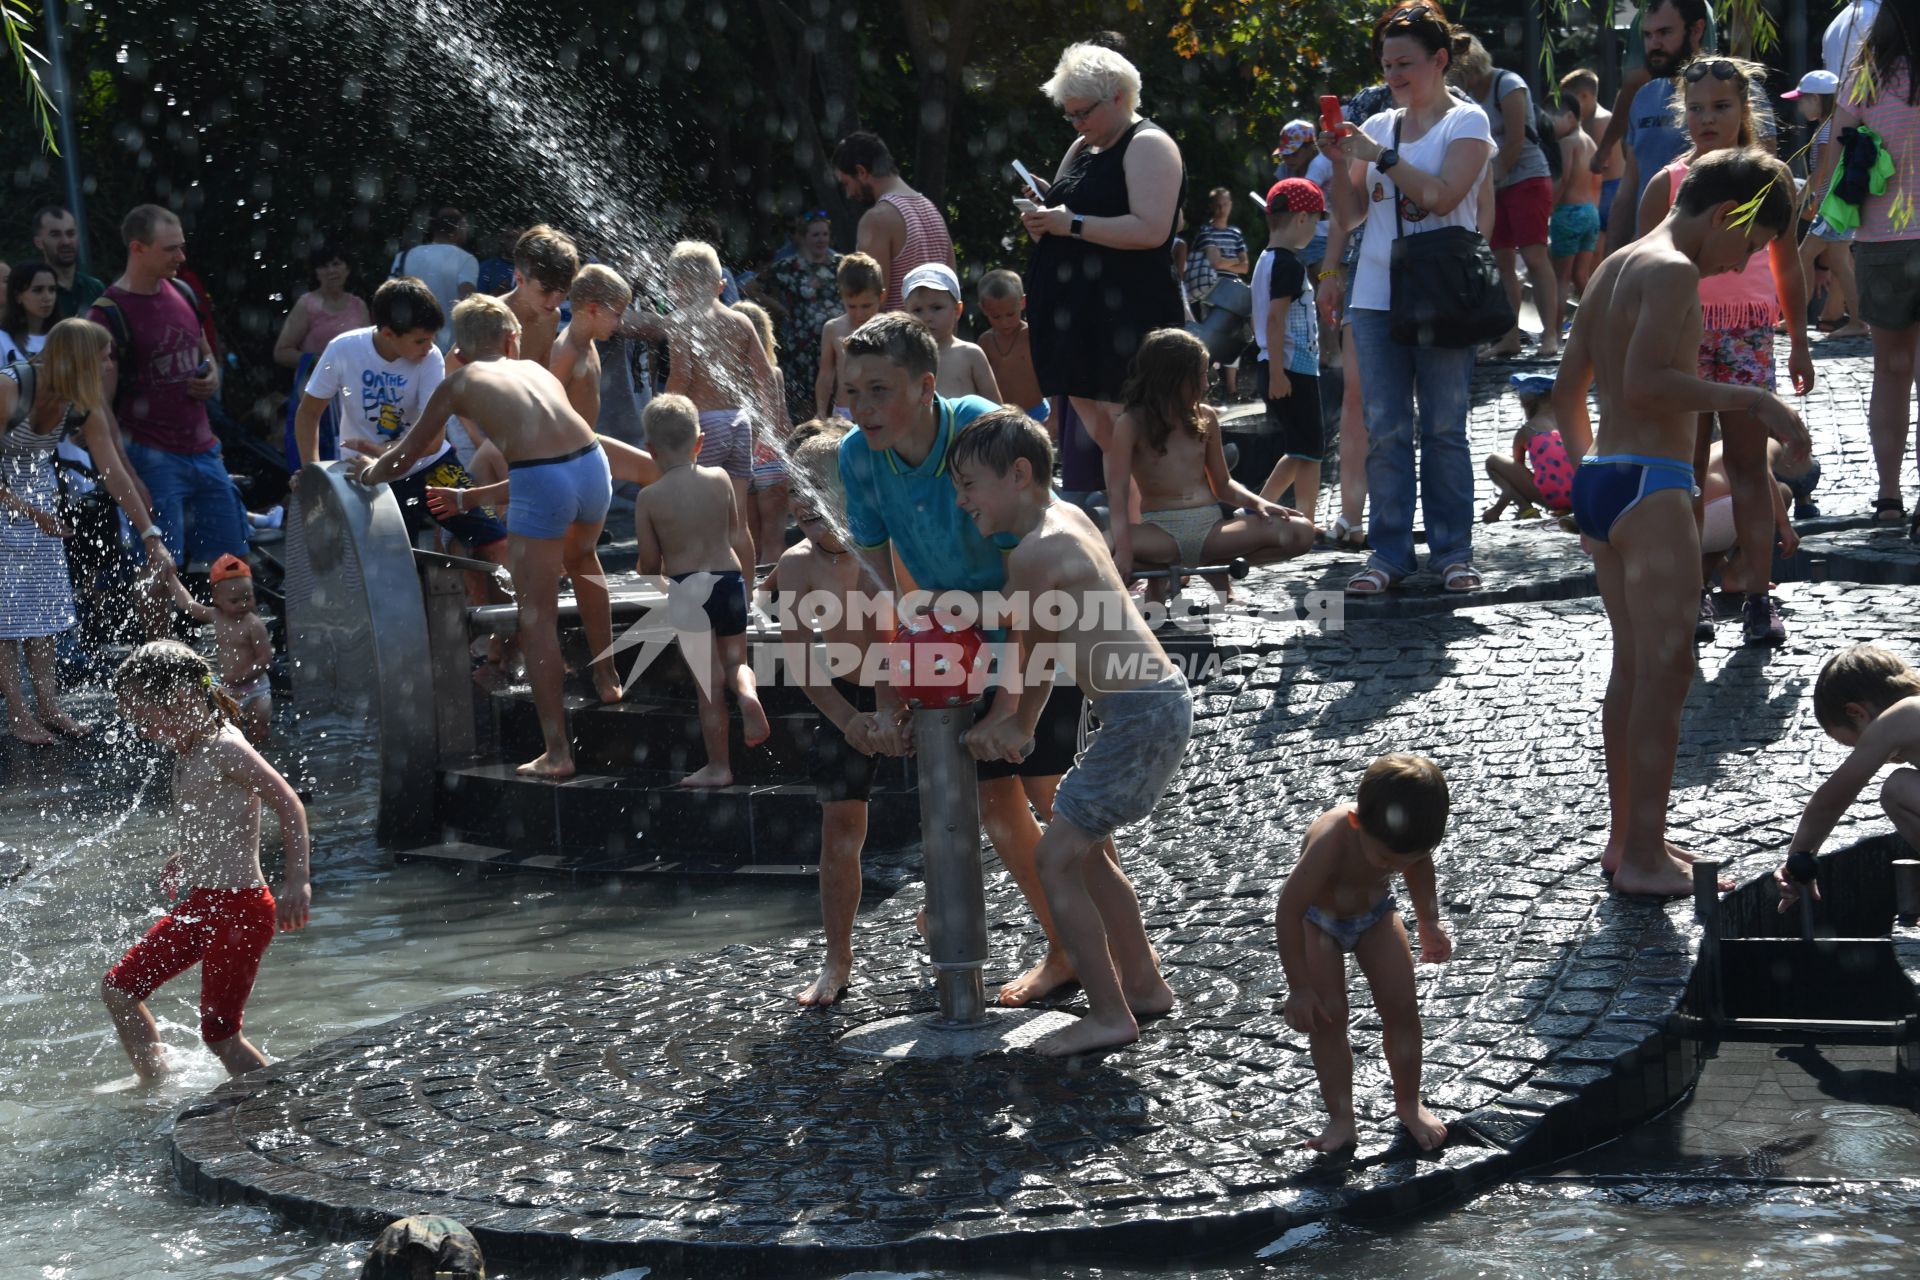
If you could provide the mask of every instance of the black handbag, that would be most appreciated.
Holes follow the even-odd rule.
[[[1390,252],[1390,338],[1404,345],[1460,349],[1499,338],[1514,329],[1518,318],[1505,290],[1499,268],[1484,237],[1471,227],[1451,226],[1409,236],[1405,234],[1396,183],[1395,216],[1397,235]],[[1398,149],[1404,111],[1396,116],[1393,131],[1394,148]]]

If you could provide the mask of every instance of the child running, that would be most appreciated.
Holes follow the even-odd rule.
[[[916,266],[903,280],[904,310],[927,325],[934,334],[939,354],[936,394],[952,399],[975,395],[999,404],[1003,401],[989,361],[980,347],[956,336],[957,324],[964,310],[959,279],[954,269],[938,262]]]
[[[1126,494],[1136,481],[1140,487],[1143,524],[1115,521],[1112,554],[1122,579],[1131,574],[1136,561],[1190,568],[1244,556],[1252,563],[1272,563],[1298,555],[1313,545],[1315,529],[1299,512],[1278,506],[1232,480],[1225,461],[1217,413],[1205,401],[1211,357],[1199,338],[1178,329],[1160,329],[1149,334],[1140,346],[1125,394],[1126,407],[1104,456],[1108,494]],[[1222,517],[1222,505],[1241,508],[1251,514]]]
[[[1920,754],[1920,675],[1903,658],[1875,644],[1858,644],[1830,657],[1817,676],[1813,697],[1816,721],[1829,737],[1851,750],[1845,762],[1811,795],[1788,848],[1793,852],[1815,855],[1859,794],[1888,762],[1905,765],[1888,776],[1882,787],[1879,802],[1900,836],[1909,846],[1920,847],[1920,770],[1914,767]],[[1784,864],[1776,874],[1781,912],[1797,901],[1800,889]],[[1816,881],[1812,896],[1820,898]]]
[[[622,317],[632,300],[632,289],[615,271],[601,264],[588,264],[575,276],[568,294],[572,307],[572,319],[554,346],[547,366],[565,389],[569,404],[590,427],[597,426],[600,405],[601,361],[597,344],[610,340],[618,330]]]
[[[178,753],[171,778],[177,845],[162,874],[162,884],[177,903],[105,976],[101,992],[121,1041],[140,1079],[151,1082],[169,1071],[156,1022],[145,1003],[159,988],[197,962],[202,966],[200,1012],[201,1038],[233,1076],[266,1065],[266,1058],[242,1033],[244,1010],[262,959],[277,930],[294,931],[306,926],[310,914],[309,839],[305,810],[290,784],[258,754],[232,722],[239,710],[216,682],[208,661],[182,643],[161,640],[140,646],[118,669],[110,682],[121,712],[142,736]],[[278,897],[267,889],[260,859],[260,812],[263,799],[275,810],[285,844],[285,867]]]
[[[689,398],[671,393],[654,397],[643,413],[643,424],[661,478],[641,492],[636,503],[637,571],[644,575],[663,574],[676,585],[668,589],[671,617],[686,662],[694,676],[707,763],[678,782],[683,787],[714,788],[733,785],[725,691],[732,688],[740,704],[747,746],[763,743],[771,733],[747,659],[748,593],[745,576],[752,564],[752,548],[731,478],[719,468],[694,464],[703,447],[702,415]]]
[[[1055,932],[1088,999],[1088,1014],[1034,1046],[1044,1056],[1065,1056],[1126,1044],[1139,1038],[1138,1020],[1170,1011],[1175,996],[1162,977],[1131,884],[1103,847],[1117,830],[1149,816],[1184,757],[1193,720],[1190,688],[1128,598],[1098,529],[1084,513],[1051,495],[1053,452],[1045,429],[1018,409],[1002,409],[977,417],[958,432],[949,454],[949,471],[960,507],[984,537],[1010,533],[1020,541],[1006,556],[1006,590],[1011,600],[1069,599],[1079,606],[1069,621],[1049,623],[1041,608],[1012,636],[1015,686],[1052,681],[1038,666],[1059,663],[1086,697],[1099,727],[1054,791],[1052,813],[1035,856]],[[1033,745],[1044,703],[1036,698],[1002,699],[963,739],[975,757],[984,761],[1021,761]]]
[[[1025,409],[1038,422],[1049,423],[1052,405],[1040,389],[1031,355],[1029,327],[1024,315],[1025,306],[1024,283],[1018,272],[1003,268],[987,272],[976,287],[979,308],[988,325],[980,343],[1003,399]],[[1057,438],[1057,426],[1049,430]]]
[[[572,578],[582,626],[593,654],[593,682],[601,702],[615,702],[622,696],[611,655],[611,609],[596,545],[612,497],[607,454],[546,367],[517,357],[520,324],[502,299],[476,294],[454,308],[455,344],[469,361],[443,381],[406,435],[365,471],[364,482],[375,483],[406,470],[413,460],[438,446],[450,415],[458,414],[500,450],[510,470],[508,567],[513,579],[520,624],[519,639],[546,748],[540,756],[518,767],[521,774],[559,780],[575,774],[562,691],[565,672],[557,629],[558,579],[564,574]]]
[[[1330,1122],[1307,1146],[1328,1153],[1353,1146],[1357,1139],[1352,1087],[1353,1061],[1349,1038],[1345,955],[1353,953],[1372,992],[1399,1118],[1422,1150],[1433,1150],[1445,1141],[1447,1130],[1420,1100],[1423,1048],[1410,945],[1390,884],[1395,876],[1404,878],[1418,924],[1422,963],[1445,963],[1453,948],[1439,914],[1432,854],[1443,837],[1451,803],[1445,777],[1434,761],[1400,752],[1376,759],[1363,775],[1355,802],[1324,812],[1308,829],[1299,859],[1282,886],[1275,914],[1276,939],[1288,986],[1285,1020],[1307,1036]]]
[[[1260,497],[1276,503],[1292,488],[1298,509],[1310,523],[1314,520],[1325,444],[1319,385],[1320,347],[1315,291],[1300,253],[1313,239],[1327,210],[1320,186],[1304,178],[1285,178],[1270,187],[1265,206],[1270,239],[1255,268],[1253,280],[1255,340],[1259,349],[1267,428],[1276,437],[1281,454],[1263,484]]]
[[[879,313],[886,290],[884,274],[877,261],[867,254],[856,252],[844,256],[835,274],[843,310],[842,314],[828,319],[822,326],[821,361],[815,385],[816,417],[849,416],[839,404],[841,376],[845,359],[844,345],[847,337]]]
[[[1717,150],[1694,164],[1664,220],[1594,273],[1554,387],[1554,413],[1570,451],[1585,456],[1573,481],[1573,510],[1590,552],[1612,634],[1613,655],[1602,718],[1611,826],[1601,865],[1622,893],[1664,896],[1691,893],[1691,863],[1664,838],[1682,711],[1695,666],[1690,633],[1701,599],[1699,536],[1694,514],[1694,413],[1744,410],[1798,453],[1809,447],[1806,427],[1790,407],[1764,388],[1707,381],[1699,376],[1700,284],[1705,277],[1738,270],[1792,223],[1792,177],[1777,159],[1752,149]],[[1586,392],[1597,382],[1601,437],[1593,451]]]
[[[264,746],[271,732],[272,700],[270,673],[273,651],[267,628],[256,612],[251,569],[247,562],[229,553],[214,561],[209,574],[212,602],[210,607],[197,601],[175,575],[167,577],[176,606],[200,624],[213,624],[221,688],[238,709],[233,719],[253,746]]]
[[[1513,438],[1511,456],[1488,454],[1483,465],[1500,497],[1482,513],[1483,522],[1495,523],[1510,503],[1518,504],[1517,519],[1535,519],[1541,506],[1557,514],[1570,511],[1575,464],[1554,421],[1551,407],[1554,379],[1544,375],[1513,375],[1509,378],[1525,418]]]

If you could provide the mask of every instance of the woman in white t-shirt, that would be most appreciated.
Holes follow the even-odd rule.
[[[1349,312],[1356,352],[1367,379],[1364,412],[1369,445],[1367,467],[1370,560],[1346,585],[1351,594],[1383,593],[1417,569],[1413,542],[1415,395],[1418,391],[1420,448],[1419,481],[1431,568],[1450,592],[1477,591],[1482,581],[1471,565],[1475,471],[1466,433],[1473,348],[1418,347],[1394,342],[1389,331],[1391,249],[1395,238],[1452,226],[1478,227],[1480,187],[1494,149],[1485,112],[1450,95],[1444,79],[1453,54],[1466,38],[1430,5],[1395,10],[1380,30],[1381,64],[1396,106],[1365,121],[1359,130],[1320,136],[1321,150],[1338,162],[1332,186],[1343,224],[1366,223]]]
[[[28,360],[41,352],[53,323],[57,300],[57,281],[52,267],[40,260],[14,264],[7,279],[4,310],[0,315],[0,366]]]

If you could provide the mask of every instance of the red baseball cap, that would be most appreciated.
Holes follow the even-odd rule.
[[[1269,211],[1307,212],[1322,213],[1326,211],[1325,197],[1317,184],[1305,178],[1289,177],[1275,183],[1267,194],[1266,203]]]

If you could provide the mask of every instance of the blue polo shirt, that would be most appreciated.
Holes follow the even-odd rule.
[[[917,466],[910,466],[894,450],[874,451],[857,430],[845,437],[839,451],[839,469],[846,489],[849,532],[855,548],[872,551],[891,544],[916,583],[925,590],[991,591],[1003,587],[1005,580],[1004,550],[994,540],[982,535],[959,506],[947,467],[947,456],[954,436],[965,424],[1000,407],[981,397],[969,396],[952,400],[936,397],[937,433],[929,455]]]

